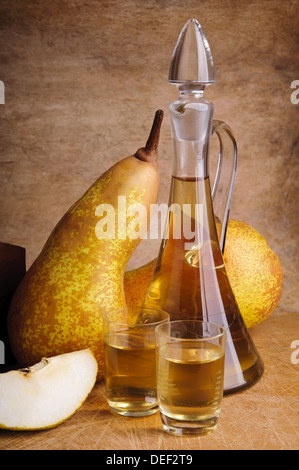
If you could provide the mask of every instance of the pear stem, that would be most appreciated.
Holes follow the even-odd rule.
[[[160,130],[164,114],[163,110],[160,109],[156,111],[152,127],[145,147],[149,152],[157,151],[158,147],[160,134]]]
[[[161,124],[164,116],[164,111],[160,109],[156,111],[152,127],[147,141],[145,147],[138,149],[136,153],[135,152],[135,157],[143,161],[152,162],[157,160],[157,152],[159,141]]]

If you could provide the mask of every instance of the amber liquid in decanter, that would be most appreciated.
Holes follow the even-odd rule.
[[[262,374],[263,365],[249,334],[236,302],[227,274],[218,239],[217,230],[213,209],[209,176],[199,178],[195,177],[183,177],[173,176],[171,184],[169,208],[165,230],[156,265],[145,303],[146,307],[157,307],[168,312],[171,320],[188,319],[196,319],[209,321],[220,324],[226,327],[226,342],[224,394],[241,390],[254,383]]]

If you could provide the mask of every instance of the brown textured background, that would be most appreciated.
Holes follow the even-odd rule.
[[[299,79],[298,40],[298,5],[296,1],[269,0],[265,1],[161,0],[148,1],[55,0],[50,2],[36,1],[2,0],[0,8],[1,45],[0,54],[0,79],[5,83],[5,105],[0,105],[1,191],[0,219],[1,223],[0,240],[26,247],[28,268],[39,253],[52,228],[68,208],[103,171],[144,144],[151,125],[154,111],[161,107],[166,113],[161,136],[160,155],[160,201],[167,201],[171,171],[171,148],[168,105],[177,95],[176,88],[167,83],[168,70],[172,52],[179,33],[186,20],[195,17],[201,22],[213,52],[217,84],[209,88],[205,96],[215,104],[215,118],[227,121],[235,133],[239,150],[238,169],[231,216],[249,223],[263,235],[282,261],[285,277],[285,285],[280,307],[298,312],[298,180],[299,132],[298,128],[299,106],[291,103],[291,81]],[[129,267],[140,265],[156,255],[157,244],[145,241],[132,257]]]
[[[1,445],[7,448],[89,448],[176,448],[298,448],[298,415],[296,411],[298,366],[290,364],[290,342],[298,337],[298,274],[299,106],[291,103],[291,82],[299,79],[299,29],[297,0],[201,0],[138,0],[72,0],[64,1],[2,0],[0,4],[0,79],[5,83],[5,105],[0,105],[0,241],[26,247],[28,268],[39,253],[51,231],[62,215],[106,169],[144,144],[156,109],[163,108],[166,113],[161,135],[160,152],[160,201],[167,201],[171,171],[171,147],[168,105],[177,95],[176,88],[167,83],[169,63],[179,32],[188,18],[196,17],[201,23],[211,47],[215,65],[217,85],[209,88],[206,95],[215,105],[215,118],[225,120],[232,127],[238,143],[239,154],[237,176],[230,217],[247,222],[260,232],[280,258],[284,271],[284,290],[280,304],[273,316],[253,332],[266,364],[265,378],[251,390],[239,396],[226,399],[219,431],[209,439],[175,439],[162,433],[158,416],[138,421],[123,421],[108,413],[101,385],[95,389],[88,403],[71,419],[55,430],[42,433],[1,433]],[[156,243],[144,242],[136,251],[128,266],[136,266],[154,257],[158,247]],[[111,441],[105,430],[112,429],[117,441]]]

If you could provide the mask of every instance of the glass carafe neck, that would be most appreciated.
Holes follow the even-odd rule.
[[[172,137],[173,147],[173,176],[185,178],[204,177],[208,176],[208,164],[209,146],[212,128],[213,115],[214,105],[206,100],[203,95],[203,89],[197,88],[179,87],[180,94],[177,100],[169,105]]]

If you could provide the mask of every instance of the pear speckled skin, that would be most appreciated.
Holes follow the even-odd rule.
[[[18,362],[23,365],[35,363],[43,356],[52,356],[81,349],[90,348],[94,353],[98,363],[98,380],[103,378],[102,313],[106,310],[125,307],[125,299],[123,281],[124,271],[129,259],[141,240],[129,238],[99,239],[96,235],[96,225],[100,218],[96,214],[97,207],[101,204],[111,204],[115,209],[116,235],[118,228],[118,196],[126,196],[127,207],[136,202],[144,205],[149,213],[150,204],[156,203],[158,188],[158,175],[157,152],[160,125],[163,117],[160,112],[158,124],[154,122],[150,137],[154,129],[156,138],[155,142],[148,140],[146,147],[138,150],[135,154],[120,161],[104,173],[68,211],[54,229],[39,256],[28,271],[16,292],[11,303],[8,316],[8,328],[11,347]],[[133,217],[127,217],[125,222],[127,226]],[[149,217],[141,223],[148,224]]]
[[[236,298],[238,305],[246,324],[247,328],[254,328],[268,318],[278,305],[282,294],[283,286],[283,270],[279,258],[270,248],[265,238],[252,227],[246,223],[234,220],[230,220],[228,226],[224,259],[228,276]]]

